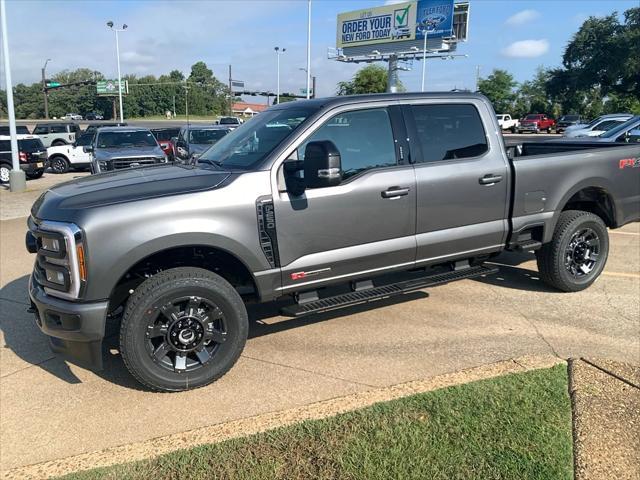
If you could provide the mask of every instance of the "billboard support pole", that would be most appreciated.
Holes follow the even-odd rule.
[[[425,92],[425,84],[426,68],[426,64],[427,56],[426,58],[427,44],[428,31],[425,25],[423,32],[424,39],[423,46],[423,60],[422,69],[421,88],[421,92]]]
[[[388,78],[387,93],[397,93],[397,82],[398,60],[398,56],[394,54],[389,56],[388,65]]]

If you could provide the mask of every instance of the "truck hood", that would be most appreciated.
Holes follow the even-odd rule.
[[[93,175],[57,185],[40,196],[33,206],[31,212],[34,217],[42,219],[65,221],[65,210],[80,210],[108,205],[219,188],[230,175],[231,172],[190,166],[166,165],[127,169],[103,174]]]
[[[111,148],[95,149],[95,159],[102,161],[118,158],[156,157],[164,157],[164,153],[159,146],[152,147],[148,146],[142,147]]]

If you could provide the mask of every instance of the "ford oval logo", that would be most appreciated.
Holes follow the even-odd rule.
[[[426,26],[427,30],[434,30],[441,24],[446,21],[447,17],[442,14],[434,13],[427,16],[422,19],[421,23]]]

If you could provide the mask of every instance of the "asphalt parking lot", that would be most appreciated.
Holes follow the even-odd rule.
[[[637,364],[640,360],[640,223],[634,223],[611,233],[611,254],[604,274],[589,290],[573,295],[547,289],[538,278],[533,255],[504,254],[497,259],[502,271],[493,277],[463,281],[431,289],[429,298],[420,292],[395,299],[301,319],[287,319],[277,315],[279,305],[274,303],[250,308],[250,339],[238,364],[220,381],[202,389],[173,395],[144,392],[126,370],[118,354],[114,329],[106,344],[106,369],[96,374],[55,358],[27,310],[27,281],[34,258],[24,250],[26,219],[31,203],[47,185],[82,174],[72,173],[61,176],[47,174],[42,179],[28,183],[29,191],[19,196],[0,191],[3,219],[0,223],[0,326],[1,332],[0,377],[0,471],[41,462],[288,408],[335,397],[522,356],[551,354],[563,358],[584,356],[605,358]]]

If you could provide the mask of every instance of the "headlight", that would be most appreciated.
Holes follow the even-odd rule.
[[[106,170],[107,168],[107,162],[103,161],[99,161],[98,164],[100,170]]]
[[[167,163],[168,161],[168,160],[167,156],[165,156],[160,159],[160,163]]]

